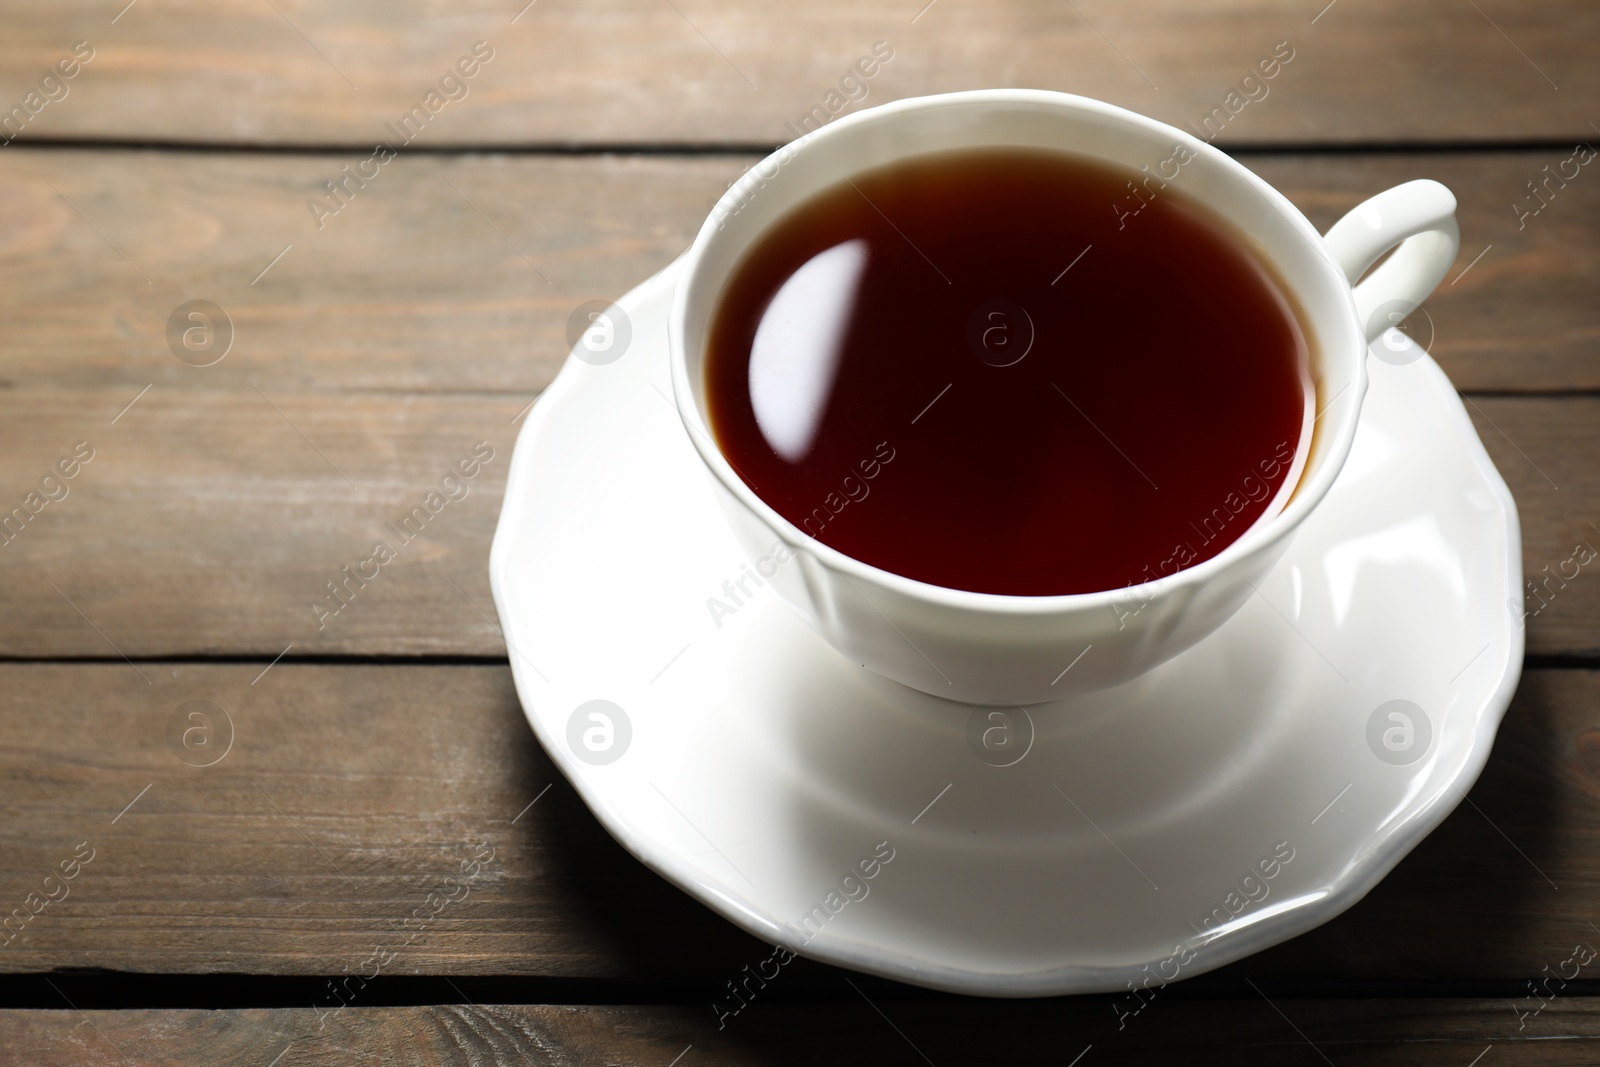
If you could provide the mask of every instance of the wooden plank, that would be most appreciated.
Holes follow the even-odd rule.
[[[357,155],[272,155],[14,150],[0,155],[0,178],[8,190],[0,236],[0,285],[8,318],[0,378],[12,385],[103,386],[248,390],[250,380],[272,392],[345,389],[534,393],[549,382],[566,353],[568,317],[586,300],[619,296],[685,249],[716,197],[755,157],[403,157],[391,162],[319,227],[306,203],[327,182],[363,160]],[[1414,330],[1463,389],[1505,391],[1600,389],[1600,305],[1590,297],[1600,283],[1600,181],[1573,180],[1535,215],[1518,216],[1513,204],[1538,205],[1525,185],[1571,153],[1540,150],[1489,154],[1247,156],[1246,163],[1281,188],[1323,229],[1368,195],[1414,177],[1436,177],[1455,190],[1461,203],[1462,251],[1448,281],[1415,319]],[[167,324],[181,303],[212,300],[231,316],[233,349],[214,366],[192,367],[170,351]]]
[[[10,384],[122,385],[130,395],[154,381],[158,388],[248,390],[250,380],[273,393],[332,390],[501,392],[526,399],[550,382],[567,352],[567,319],[586,300],[619,296],[681,253],[720,192],[749,159],[407,157],[392,162],[331,217],[314,218],[307,205],[323,184],[362,161],[358,157],[18,150],[0,156],[0,177],[16,192],[2,209],[16,223],[0,230],[0,270],[10,322],[0,366]],[[218,363],[201,367],[175,357],[166,332],[178,305],[201,298],[221,306],[232,322],[234,345]]]
[[[487,559],[523,398],[498,395],[186,390],[156,386],[119,416],[138,390],[0,390],[0,501],[9,515],[81,441],[95,452],[55,502],[50,502],[0,549],[0,654],[10,658],[226,655],[331,654],[504,656],[488,587]],[[1583,560],[1600,546],[1596,502],[1600,500],[1600,398],[1480,398],[1468,409],[1521,508],[1525,570],[1542,588],[1528,597],[1528,649],[1535,655],[1592,655],[1600,650],[1600,586]],[[414,540],[405,541],[396,528],[481,441],[492,456]],[[380,539],[398,553],[336,613],[327,586],[369,556]]]
[[[0,393],[0,454],[6,455],[5,514],[53,484],[68,495],[49,502],[4,545],[0,581],[7,603],[0,646],[9,657],[234,654],[326,653],[503,655],[487,579],[487,558],[523,399],[504,396],[214,392],[156,388],[121,413],[137,391],[15,391]],[[94,454],[71,481],[44,480],[80,441]],[[381,541],[396,554],[368,580],[348,579]],[[440,508],[415,537],[405,519],[432,491]],[[461,462],[481,459],[475,477],[441,486]],[[328,583],[339,583],[351,601],[341,609]]]
[[[1600,649],[1600,585],[1595,575],[1600,536],[1596,503],[1600,503],[1600,469],[1593,460],[1600,455],[1600,398],[1564,400],[1466,398],[1468,410],[1491,457],[1507,482],[1518,505],[1522,532],[1526,637],[1529,655],[1596,655]],[[1556,462],[1567,448],[1575,449],[1572,462]]]
[[[367,974],[379,946],[396,950],[381,973],[671,980],[713,989],[772,952],[635,862],[600,828],[533,740],[504,668],[295,665],[215,665],[117,664],[0,666],[0,708],[7,726],[0,748],[0,904],[40,909],[0,952],[0,970],[22,974],[88,967],[149,973],[299,975]],[[1303,981],[1497,981],[1517,988],[1565,960],[1576,942],[1600,943],[1589,923],[1600,884],[1600,740],[1592,710],[1600,696],[1600,672],[1539,669],[1528,674],[1472,797],[1365,899],[1321,929],[1218,974]],[[219,707],[233,728],[232,746],[211,767],[168,733],[197,699]],[[54,892],[42,879],[90,849],[59,903],[28,903],[27,894]],[[825,984],[841,972],[796,960],[783,973]],[[221,715],[211,709],[208,739],[226,741]]]
[[[704,1006],[618,1006],[466,1005],[349,1009],[321,1020],[312,1009],[70,1011],[18,1010],[0,1012],[0,1041],[27,1064],[96,1067],[214,1062],[267,1067],[279,1063],[309,1067],[367,1062],[505,1067],[527,1064],[681,1064],[687,1067],[765,1064],[866,1063],[896,1065],[1007,1063],[1061,1066],[1169,1062],[1232,1066],[1244,1063],[1466,1067],[1479,1055],[1489,1062],[1547,1065],[1591,1065],[1600,1054],[1600,1009],[1591,998],[1562,998],[1540,1018],[1539,1032],[1516,1032],[1502,1001],[1396,999],[1383,1001],[1253,1000],[1157,1003],[1120,1033],[1100,998],[1058,1001],[926,1003],[865,1002],[843,987],[850,1000],[818,1005],[754,1005],[719,1033]]]
[[[95,457],[0,550],[0,653],[9,658],[225,655],[331,654],[504,656],[488,588],[487,559],[523,396],[188,390],[158,385],[118,416],[139,390],[0,390],[0,500],[9,514],[79,442],[87,442]],[[1600,397],[1477,398],[1468,410],[1521,508],[1525,571],[1543,584],[1529,599],[1528,648],[1535,655],[1591,655],[1600,650],[1600,583],[1574,554],[1580,545],[1600,550],[1596,503],[1600,498]],[[419,536],[405,544],[395,529],[481,441],[492,453],[457,501],[446,503]],[[398,554],[331,619],[318,612],[335,604],[326,587],[369,556],[380,539]]]
[[[1292,60],[1269,81],[1244,86],[1257,96],[1223,127],[1228,141],[1419,141],[1588,136],[1600,74],[1592,59],[1600,15],[1581,0],[1557,0],[1525,9],[1499,0],[1476,6],[1440,0],[1394,5],[1371,1],[1235,0],[1202,6],[1167,0],[1130,6],[1099,0],[1063,5],[1037,0],[990,0],[978,4],[836,0],[779,9],[751,0],[732,3],[593,0],[580,4],[477,0],[441,8],[422,0],[344,9],[291,0],[270,5],[238,0],[195,6],[123,5],[74,0],[42,8],[13,4],[0,57],[0,85],[19,103],[76,40],[89,41],[95,56],[28,124],[23,136],[369,145],[430,92],[477,40],[492,42],[493,58],[461,90],[447,84],[418,140],[427,145],[550,142],[778,142],[815,106],[824,116],[842,112],[862,91],[841,78],[881,40],[894,56],[864,83],[866,104],[937,91],[1018,85],[1094,95],[1184,126],[1217,109],[1279,41]]]

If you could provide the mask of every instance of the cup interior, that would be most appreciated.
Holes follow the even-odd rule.
[[[746,252],[765,230],[819,192],[864,171],[914,155],[981,146],[1018,146],[1050,149],[1087,156],[1136,172],[1146,167],[1211,210],[1275,273],[1309,343],[1318,411],[1299,446],[1304,467],[1288,501],[1209,560],[1157,581],[1167,581],[1218,566],[1254,545],[1282,535],[1312,509],[1331,484],[1350,446],[1365,385],[1365,348],[1347,281],[1309,222],[1284,197],[1227,155],[1183,131],[1110,105],[1065,94],[1026,90],[992,90],[904,100],[842,118],[785,146],[750,169],[719,201],[689,251],[672,314],[671,337],[678,404],[698,448],[719,479],[774,528],[799,544],[810,540],[749,489],[713,443],[706,403],[704,366],[709,326],[724,289]],[[811,547],[830,561],[879,576],[886,573],[813,541]],[[1174,155],[1181,146],[1189,157],[1172,177]],[[1011,598],[969,593],[980,598],[1055,600],[1063,597]],[[1067,594],[1077,599],[1103,594]]]

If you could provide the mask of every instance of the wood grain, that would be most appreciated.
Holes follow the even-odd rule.
[[[68,495],[45,506],[1,548],[0,584],[8,606],[0,646],[6,656],[264,655],[351,652],[377,655],[504,654],[487,583],[487,557],[523,399],[500,396],[185,391],[157,386],[111,423],[137,391],[0,391],[0,454],[6,455],[5,514],[22,505],[79,440],[94,448],[94,456],[67,485]],[[400,536],[406,518],[482,441],[493,454],[409,543]],[[397,554],[369,580],[347,579],[381,540]],[[317,612],[337,607],[329,582],[339,583],[351,600],[331,618]]]
[[[201,5],[142,3],[116,17],[122,4],[72,0],[43,7],[10,3],[0,73],[7,99],[19,100],[75,41],[89,40],[96,56],[69,85],[69,96],[43,107],[24,137],[368,145],[427,93],[476,40],[490,40],[495,53],[460,100],[443,104],[418,139],[427,144],[779,142],[790,138],[785,126],[827,100],[851,66],[881,40],[894,56],[869,82],[863,105],[931,92],[1015,86],[1065,90],[1112,101],[1180,126],[1200,121],[1282,40],[1295,57],[1223,130],[1229,142],[1417,141],[1587,137],[1600,74],[1592,59],[1600,15],[1581,0],[1557,0],[1532,7],[1433,0],[1400,5],[1369,1],[1233,0],[1203,5],[1167,0],[1131,6],[1100,0],[1064,5],[1037,0],[825,2],[779,8],[757,2],[590,0],[586,2],[479,0],[442,7],[423,1],[336,7],[286,0],[271,5],[238,0]]]
[[[602,830],[537,745],[516,703],[507,670],[493,667],[277,665],[256,681],[261,665],[115,665],[0,665],[0,712],[8,726],[0,746],[0,901],[9,913],[85,841],[94,852],[62,901],[45,906],[0,953],[0,970],[23,973],[87,967],[148,973],[338,975],[362,970],[379,946],[400,948],[382,974],[506,975],[670,981],[689,989],[710,989],[771,952],[644,868]],[[1600,889],[1600,767],[1599,672],[1539,669],[1526,675],[1482,778],[1464,804],[1367,898],[1316,931],[1216,974],[1310,981],[1524,982],[1565,959],[1575,942],[1600,943],[1589,924]],[[179,708],[198,699],[223,710],[234,729],[231,749],[209,768],[188,766],[167,733]],[[483,844],[493,850],[462,898],[421,924],[408,918],[435,892],[460,895],[447,883]],[[784,971],[798,982],[834,981],[843,972],[799,960]]]
[[[685,249],[717,196],[755,156],[657,157],[401,156],[318,226],[306,202],[365,156],[15,150],[0,154],[0,300],[7,322],[0,377],[13,385],[104,386],[248,390],[250,380],[273,393],[333,390],[499,392],[530,396],[549,382],[567,353],[568,318],[587,300],[618,297]],[[1457,265],[1411,326],[1462,389],[1518,392],[1600,389],[1600,304],[1589,297],[1600,284],[1600,182],[1583,173],[1520,223],[1513,203],[1536,204],[1525,184],[1566,159],[1570,151],[1311,156],[1249,155],[1243,161],[1281,189],[1323,229],[1369,194],[1416,177],[1436,177],[1457,192],[1463,238]],[[226,309],[236,334],[232,350],[212,367],[188,366],[169,350],[167,323],[181,302],[207,299]]]
[[[224,1062],[249,1067],[284,1065],[427,1064],[503,1067],[527,1064],[682,1064],[688,1067],[765,1064],[867,1063],[893,1065],[1016,1063],[1061,1066],[1089,1049],[1083,1064],[1169,1063],[1233,1065],[1244,1063],[1466,1067],[1478,1054],[1515,1064],[1590,1065],[1600,1054],[1600,1007],[1590,998],[1563,998],[1541,1015],[1539,1032],[1516,1033],[1502,1002],[1483,1000],[1324,1001],[1291,1000],[1156,1004],[1119,1034],[1103,1004],[1082,1000],[1046,1002],[873,1003],[856,1000],[816,1005],[755,1005],[719,1033],[704,1008],[684,1006],[453,1006],[349,1009],[322,1022],[311,1009],[248,1010],[0,1011],[0,1042],[29,1064],[98,1067]]]
[[[1590,397],[1559,400],[1466,397],[1466,406],[1488,451],[1511,490],[1519,508],[1522,538],[1527,649],[1530,655],[1595,655],[1600,649],[1600,577],[1595,576],[1600,548],[1600,469],[1594,461],[1600,454],[1600,398]]]

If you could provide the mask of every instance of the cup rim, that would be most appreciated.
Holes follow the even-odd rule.
[[[1176,127],[1103,101],[1068,93],[1030,89],[986,89],[904,98],[843,116],[778,148],[753,166],[720,197],[682,258],[669,312],[668,341],[675,406],[700,457],[722,485],[792,548],[809,552],[825,567],[909,599],[972,612],[1011,616],[1032,616],[1092,610],[1149,598],[1205,582],[1244,559],[1272,548],[1288,537],[1321,502],[1342,470],[1353,441],[1368,380],[1366,350],[1349,281],[1311,222],[1282,193],[1220,149]],[[1310,245],[1310,254],[1337,285],[1359,344],[1349,382],[1313,419],[1313,431],[1324,415],[1335,415],[1334,425],[1321,429],[1327,436],[1327,456],[1314,468],[1308,466],[1286,507],[1265,523],[1258,523],[1210,558],[1165,576],[1113,589],[1064,594],[1028,595],[980,592],[929,583],[862,561],[813,537],[782,515],[740,477],[722,452],[695,401],[685,346],[691,281],[720,230],[718,223],[760,181],[761,163],[804,151],[809,144],[865,124],[887,121],[905,113],[926,109],[992,105],[1070,110],[1120,121],[1175,140],[1197,155],[1222,164],[1232,176],[1252,187]],[[1317,357],[1326,362],[1351,358],[1322,345]],[[1337,413],[1332,408],[1345,391],[1353,394]]]

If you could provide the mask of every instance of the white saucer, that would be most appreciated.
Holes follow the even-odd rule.
[[[966,993],[1024,996],[1115,990],[1199,974],[1304,932],[1351,906],[1452,810],[1479,774],[1519,676],[1523,653],[1519,532],[1515,506],[1443,372],[1395,333],[1388,363],[1375,358],[1360,430],[1341,478],[1256,596],[1215,635],[1143,678],[1111,692],[1011,713],[1010,722],[903,688],[840,658],[764,587],[716,623],[706,602],[746,572],[672,401],[664,329],[676,264],[618,301],[631,323],[631,345],[606,366],[571,359],[528,416],[515,450],[489,568],[519,695],[537,737],[609,832],[648,866],[751,933],[816,959],[925,986]]]

